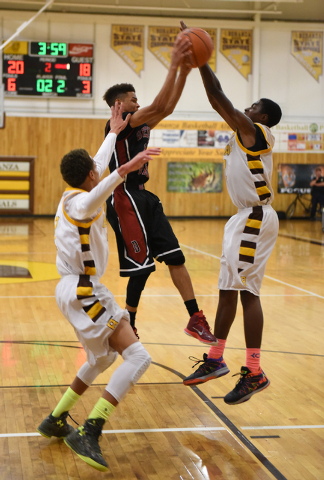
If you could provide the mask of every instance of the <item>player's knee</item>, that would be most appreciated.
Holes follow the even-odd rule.
[[[118,352],[111,350],[107,356],[101,357],[98,358],[96,364],[98,368],[101,372],[100,373],[104,372],[106,369],[114,363],[118,356]]]
[[[178,255],[171,258],[169,258],[165,260],[165,264],[169,266],[180,266],[184,264],[185,262],[185,257],[181,251]]]
[[[132,376],[130,380],[135,385],[141,376],[143,375],[150,365],[152,360],[149,354],[140,342],[135,342],[123,351],[122,356],[124,360],[132,363],[135,367]]]
[[[88,362],[82,365],[77,374],[77,377],[84,383],[88,386],[90,386],[99,374],[103,373],[110,365],[112,365],[117,358],[118,354],[116,351],[110,351],[108,355],[103,357],[98,358],[94,366],[90,366]]]

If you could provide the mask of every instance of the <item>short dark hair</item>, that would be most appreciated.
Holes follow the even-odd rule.
[[[67,184],[74,188],[80,187],[86,179],[90,171],[94,169],[94,164],[93,160],[85,149],[75,149],[66,154],[61,160],[60,169],[63,179]]]
[[[103,98],[110,107],[114,105],[117,99],[117,98],[121,98],[127,94],[129,92],[135,92],[135,88],[132,84],[122,83],[121,84],[117,84],[109,88],[105,93],[103,97]]]
[[[268,119],[267,126],[270,128],[278,124],[279,123],[282,116],[282,112],[280,107],[278,104],[271,100],[266,98],[261,98],[260,100],[262,103],[263,107],[262,109],[262,113],[264,113],[268,115]]]

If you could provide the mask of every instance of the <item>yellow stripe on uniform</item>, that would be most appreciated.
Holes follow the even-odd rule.
[[[91,296],[93,295],[93,291],[92,287],[83,287],[79,286],[78,288],[77,286],[77,296]]]
[[[80,235],[81,244],[89,244],[89,235],[83,234],[85,235]]]
[[[262,222],[260,220],[250,219],[248,218],[246,225],[248,227],[259,229],[261,228],[261,226]]]
[[[85,274],[88,275],[96,275],[96,269],[95,267],[91,267],[85,266]]]
[[[251,248],[244,247],[240,247],[239,253],[240,255],[244,255],[254,257],[255,255],[255,249]]]
[[[261,161],[259,160],[250,160],[249,162],[248,160],[248,165],[250,169],[263,169],[263,165]]]
[[[13,181],[0,180],[0,190],[23,190],[28,191],[30,187],[30,182],[28,181],[17,181],[11,180]]]
[[[87,311],[87,313],[90,317],[92,320],[104,307],[99,303],[101,302],[96,302],[91,309]]]
[[[263,187],[259,187],[256,189],[259,196],[266,194],[271,193],[268,187],[266,186],[261,186]]]

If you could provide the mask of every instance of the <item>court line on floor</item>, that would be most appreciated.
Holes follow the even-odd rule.
[[[306,294],[286,294],[282,295],[272,294],[262,294],[262,297],[309,297],[317,294],[308,293]],[[55,295],[37,295],[19,296],[10,295],[6,296],[0,296],[0,299],[11,298],[55,298]],[[147,294],[143,294],[140,298],[147,298],[164,297],[162,298],[171,297],[180,298],[179,294],[153,294],[151,295]],[[196,294],[195,297],[219,297],[218,293],[213,294]],[[114,295],[115,298],[124,298],[125,294],[121,295]],[[297,288],[299,287],[294,287]]]
[[[224,431],[228,430],[224,427],[183,427],[179,428],[160,428],[138,429],[102,430],[102,434],[113,434],[136,433],[158,433],[181,432],[203,432]],[[258,426],[260,427],[253,426],[249,427],[249,426],[240,427],[240,429],[245,430],[278,430],[301,429],[324,429],[324,425],[306,425],[288,426],[284,425],[282,426]],[[0,438],[25,437],[31,437],[42,436],[37,432],[28,432],[24,433],[8,433],[0,434]]]
[[[3,344],[16,345],[14,344],[23,345],[47,346],[80,349],[84,349],[77,340],[49,340],[45,341],[41,340],[0,340],[0,345]],[[324,357],[323,354],[310,353],[302,352],[294,352],[262,349],[263,353],[295,355],[318,357]],[[190,344],[179,344],[156,342],[144,342],[143,340],[142,345],[153,345],[174,347],[175,346],[188,347],[192,348],[195,347],[206,348],[206,345],[202,344],[198,344],[194,345]],[[240,350],[244,351],[247,349],[244,347],[226,347],[227,349],[232,350]],[[2,388],[27,388],[24,386],[0,386],[0,390]],[[76,343],[79,345],[68,345],[66,344]],[[35,387],[35,385],[29,385],[28,387]],[[40,386],[45,386],[43,385],[37,385]],[[59,385],[53,385],[56,386],[61,386]]]
[[[293,288],[319,298],[324,299],[324,296],[315,293],[299,287],[269,276],[268,275],[264,275],[264,277],[279,283]],[[217,256],[209,253],[184,244],[180,244],[180,246],[187,248],[190,250],[195,251],[204,255],[220,260],[220,257]]]
[[[324,246],[324,242],[320,240],[304,237],[292,234],[283,233],[279,233],[278,236],[280,236],[286,238],[292,239],[309,243],[319,245]]]

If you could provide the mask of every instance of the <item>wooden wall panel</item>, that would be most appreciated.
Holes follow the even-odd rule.
[[[35,173],[34,214],[39,215],[54,215],[63,190],[66,186],[61,177],[59,170],[60,161],[64,154],[75,148],[85,148],[91,155],[95,154],[103,140],[106,120],[32,117],[7,117],[5,129],[0,130],[0,155],[25,156],[36,156]],[[160,197],[166,214],[170,216],[222,216],[227,217],[235,213],[236,209],[229,198],[225,185],[222,193],[172,193],[166,191],[167,177],[167,158],[162,158],[152,161],[150,167],[150,180],[147,188]],[[291,194],[277,194],[277,167],[279,163],[324,163],[324,153],[313,154],[299,153],[275,153],[274,160],[273,186],[276,194],[273,205],[276,210],[285,210],[295,196]],[[303,211],[297,210],[295,215],[301,215]]]

